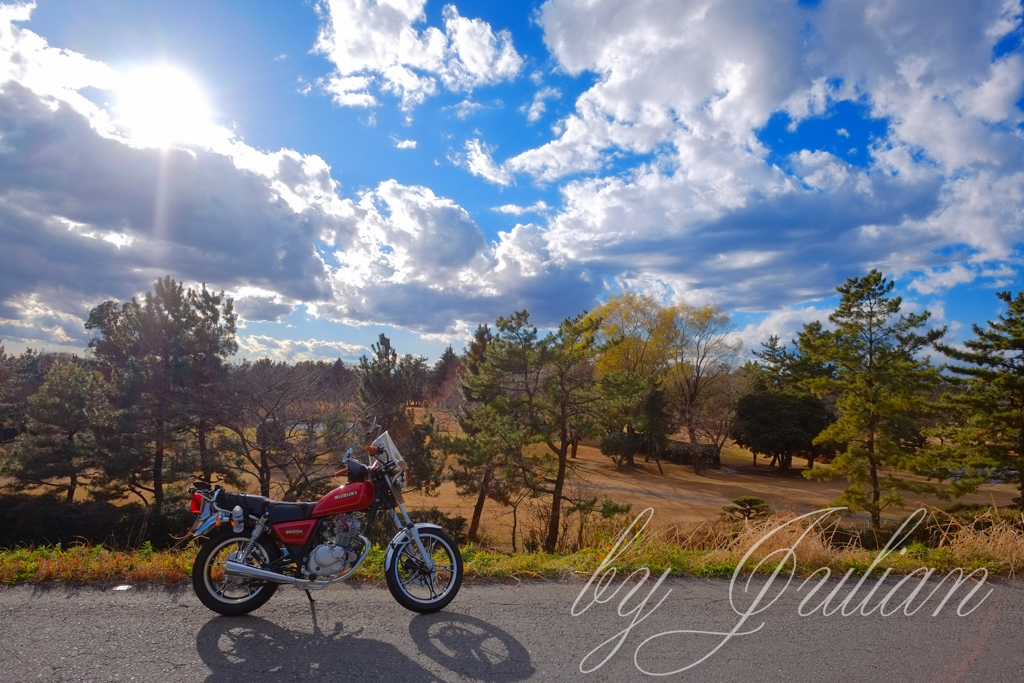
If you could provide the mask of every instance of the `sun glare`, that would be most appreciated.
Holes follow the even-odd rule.
[[[205,95],[195,80],[181,70],[169,65],[155,65],[136,70],[126,75],[117,90],[117,102],[114,108],[115,122],[124,126],[135,141],[143,145],[162,146],[174,144],[201,143],[209,134],[213,126],[210,120],[210,112]]]

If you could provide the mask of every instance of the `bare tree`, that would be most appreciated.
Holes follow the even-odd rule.
[[[232,467],[241,473],[254,477],[258,482],[261,495],[270,496],[275,487],[282,499],[291,500],[322,492],[330,486],[330,474],[337,465],[337,457],[351,441],[359,416],[357,412],[358,383],[353,375],[350,381],[340,381],[328,363],[301,363],[293,367],[266,359],[261,359],[253,363],[245,362],[232,371],[231,388],[233,409],[218,420],[226,431],[219,440],[218,447],[233,454]]]
[[[740,347],[739,342],[731,339],[731,333],[734,328],[727,313],[717,306],[706,306],[698,308],[679,305],[676,309],[676,326],[679,333],[674,351],[675,355],[668,382],[668,392],[692,443],[698,442],[701,406],[718,378],[735,364]]]

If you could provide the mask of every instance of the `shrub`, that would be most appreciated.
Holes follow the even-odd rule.
[[[733,500],[734,505],[723,506],[723,514],[738,519],[748,520],[752,519],[768,517],[772,512],[772,508],[761,498],[753,496],[740,496]]]
[[[148,542],[155,548],[171,548],[187,531],[193,519],[184,503],[167,504],[162,515],[154,516],[150,508],[135,503],[119,506],[99,501],[69,501],[57,495],[37,495],[16,494],[0,496],[0,549],[24,546],[59,545],[65,547],[77,543],[128,549],[139,547]]]
[[[639,435],[622,432],[615,432],[606,436],[600,443],[601,453],[611,458],[619,468],[631,461],[640,450],[642,445],[642,440]]]

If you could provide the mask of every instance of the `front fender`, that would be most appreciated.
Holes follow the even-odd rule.
[[[408,532],[408,527],[399,531],[390,542],[384,560],[384,568],[386,572],[389,568],[399,545],[405,540]],[[434,529],[443,531],[442,527],[436,524],[430,523],[416,523],[412,526],[418,531],[422,529]]]

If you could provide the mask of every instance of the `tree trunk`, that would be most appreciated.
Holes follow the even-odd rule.
[[[579,433],[573,432],[571,443],[571,458],[576,459],[577,457],[577,452],[580,441]]]
[[[467,535],[469,541],[476,542],[482,512],[488,492],[490,480],[492,473],[492,466],[487,466],[484,472],[477,498],[474,508],[469,529]]]
[[[77,487],[77,477],[75,472],[72,472],[70,476],[70,483],[67,492],[66,502],[73,502],[75,492]]]
[[[874,458],[869,456],[871,483],[872,481],[871,501],[872,499],[871,514],[871,523],[873,530],[878,531],[880,528],[880,510],[879,506],[880,496],[880,489],[877,466]]]
[[[212,482],[214,466],[208,450],[206,441],[207,431],[207,425],[201,423],[197,429],[197,437],[202,475],[204,481]]]
[[[544,552],[554,553],[557,546],[560,522],[560,506],[567,465],[567,444],[563,441],[556,452],[559,462],[558,473],[553,491],[551,514],[548,529],[548,534],[544,544]]]
[[[635,455],[631,449],[627,454],[626,463],[630,466],[635,466],[635,461],[634,459]],[[635,428],[631,425],[626,425],[626,431],[627,435],[632,436],[635,434]]]
[[[157,514],[161,512],[164,499],[163,484],[163,478],[162,474],[164,457],[164,445],[163,436],[164,424],[162,420],[157,421],[157,439],[154,457],[153,470],[153,488],[154,498],[153,507]]]
[[[265,497],[270,497],[270,488],[271,482],[269,461],[267,456],[266,449],[260,449],[260,465],[259,478],[261,491],[261,495]]]
[[[512,553],[514,554],[519,552],[515,546],[515,532],[518,525],[519,519],[518,520],[519,506],[514,504],[512,507]]]

